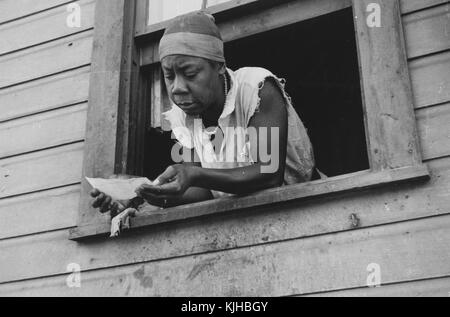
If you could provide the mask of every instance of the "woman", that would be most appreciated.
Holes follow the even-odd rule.
[[[253,67],[242,68],[234,72],[226,67],[222,39],[213,17],[203,12],[195,12],[176,18],[166,30],[160,44],[160,58],[168,94],[173,104],[172,109],[164,114],[182,151],[174,148],[172,157],[181,163],[169,167],[157,180],[155,186],[143,185],[135,191],[150,204],[165,207],[201,201],[233,194],[245,194],[264,189],[308,181],[311,179],[314,168],[313,150],[305,128],[293,107],[290,99],[284,91],[284,82],[265,69]],[[102,213],[118,207],[115,203],[111,207],[111,198],[95,190],[91,195],[97,199],[93,202],[93,207],[100,207]]]

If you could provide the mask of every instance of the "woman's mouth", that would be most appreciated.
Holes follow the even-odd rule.
[[[187,106],[192,105],[192,102],[184,102],[182,103],[178,103],[179,106]]]
[[[193,102],[186,102],[182,103],[177,103],[178,106],[183,109],[187,109],[191,108],[194,104]]]

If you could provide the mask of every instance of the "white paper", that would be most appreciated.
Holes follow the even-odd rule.
[[[154,185],[148,178],[117,179],[112,179],[90,178],[86,177],[86,180],[90,183],[93,188],[95,188],[109,196],[114,200],[128,200],[137,197],[135,190],[143,184]]]

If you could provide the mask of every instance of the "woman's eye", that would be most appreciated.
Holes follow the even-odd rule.
[[[169,74],[164,74],[164,77],[167,79],[172,80],[174,76],[173,74],[167,73]]]
[[[188,78],[193,78],[198,74],[196,73],[187,73],[184,75]]]

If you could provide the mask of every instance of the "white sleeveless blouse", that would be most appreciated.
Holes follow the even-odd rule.
[[[274,78],[284,97],[287,109],[288,119],[288,132],[286,162],[284,177],[284,184],[289,185],[304,182],[311,180],[312,175],[315,165],[312,146],[306,130],[303,124],[292,105],[290,97],[284,92],[285,80],[277,77],[269,71],[263,68],[253,67],[245,67],[234,72],[228,68],[227,71],[231,79],[231,87],[226,98],[223,112],[218,121],[219,126],[223,133],[223,141],[219,149],[215,149],[210,139],[211,131],[205,129],[200,119],[187,115],[174,103],[171,110],[163,113],[163,118],[169,122],[173,135],[182,146],[190,149],[194,148],[199,158],[202,168],[221,169],[230,169],[252,165],[255,161],[252,157],[248,137],[245,132],[251,118],[258,109],[260,102],[259,91],[263,88],[266,78]],[[215,198],[231,195],[222,192],[212,191]]]

